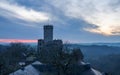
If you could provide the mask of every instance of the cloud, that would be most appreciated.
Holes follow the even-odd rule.
[[[18,19],[26,22],[39,23],[47,21],[49,18],[50,20],[50,14],[46,13],[47,12],[37,11],[33,9],[29,8],[28,8],[24,6],[21,6],[16,3],[13,1],[12,2],[9,0],[4,0],[6,1],[2,0],[0,2],[0,16],[2,16],[9,19],[14,19],[14,20]]]
[[[26,5],[27,6],[18,5],[20,4],[16,3],[16,0],[0,0],[0,16],[2,16],[11,20],[11,19],[16,22],[17,19],[20,24],[24,24],[23,21],[27,22],[28,25],[29,23],[29,26],[41,23],[41,24],[45,23],[49,19],[51,23],[57,24],[57,25],[62,27],[61,24],[64,25],[70,24],[68,23],[67,22],[68,18],[74,20],[74,19],[81,20],[81,19],[93,26],[90,26],[83,28],[85,30],[93,33],[97,33],[105,35],[120,35],[120,13],[120,1],[118,0],[100,0],[102,1],[96,0],[52,0],[51,2],[51,0],[37,1],[34,2],[34,6],[36,4],[38,4],[34,7],[35,9],[31,8],[30,8]],[[29,0],[31,1],[24,1],[27,2],[33,2],[33,0]],[[42,1],[43,2],[45,3],[43,5]],[[36,12],[35,8],[36,9],[38,9]],[[42,10],[43,11],[38,11],[38,10]],[[23,4],[28,4],[26,3],[25,3]],[[39,3],[40,1],[41,3]]]
[[[12,43],[10,42],[19,43],[17,42],[22,43],[36,43],[38,41],[36,40],[31,40],[19,39],[0,39],[0,43]]]
[[[118,0],[56,0],[50,1],[52,0],[47,0],[50,4],[61,10],[67,17],[75,19],[82,19],[88,23],[94,25],[95,27],[84,28],[84,30],[91,32],[97,33],[105,35],[120,35],[120,16],[119,18],[120,14],[120,1]]]

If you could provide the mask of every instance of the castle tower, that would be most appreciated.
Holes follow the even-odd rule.
[[[45,25],[44,28],[44,42],[46,43],[50,41],[53,41],[53,26],[51,25]]]
[[[44,39],[38,39],[38,44],[37,48],[38,54],[39,54],[41,50],[48,49],[49,50],[53,48],[49,48],[54,46],[59,49],[56,49],[59,50],[60,49],[61,51],[63,47],[63,43],[62,40],[58,40],[57,38],[57,40],[53,40],[53,26],[51,25],[44,25],[44,29],[43,27],[44,31]]]

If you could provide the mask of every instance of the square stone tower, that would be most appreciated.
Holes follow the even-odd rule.
[[[52,41],[53,41],[53,26],[51,25],[45,25],[44,28],[44,42],[46,43]]]
[[[43,31],[44,35],[44,39],[38,39],[38,47],[37,45],[38,49],[38,53],[40,53],[40,51],[46,49],[48,50],[53,49],[49,47],[53,46],[58,48],[55,49],[61,49],[61,51],[63,47],[63,43],[62,40],[53,40],[53,26],[51,25],[44,25],[43,30],[44,28],[44,33]]]

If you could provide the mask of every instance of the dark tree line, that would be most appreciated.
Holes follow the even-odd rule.
[[[75,48],[71,49],[66,46],[62,48],[60,48],[56,45],[45,45],[47,46],[40,51],[40,52],[41,53],[36,56],[37,53],[34,51],[36,51],[36,47],[33,47],[29,45],[20,43],[11,43],[8,45],[0,45],[0,73],[1,73],[0,75],[8,75],[10,73],[15,71],[20,68],[20,65],[18,63],[22,61],[25,61],[27,56],[31,55],[35,55],[40,61],[41,62],[47,64],[53,65],[58,69],[57,73],[54,74],[57,75],[69,75],[71,72],[71,70],[69,66],[72,64],[77,64],[79,60],[80,61],[83,60],[84,57],[80,49],[79,48]],[[100,57],[95,57],[95,59],[87,59],[87,61],[91,63],[93,67],[103,72],[105,72],[110,73],[107,75],[119,75],[120,73],[120,64],[119,66],[120,58],[120,54],[113,54],[109,55]],[[45,74],[51,75],[55,75],[52,73],[46,72]],[[73,70],[72,71],[73,73]]]
[[[32,54],[30,53],[34,53],[35,49],[36,48],[32,47],[29,45],[21,43],[10,43],[9,45],[3,46],[1,44],[0,51],[1,51],[0,54],[0,67],[1,71],[0,69],[1,75],[8,75],[9,73],[14,71],[20,68],[19,62],[27,60],[26,59],[27,55]]]

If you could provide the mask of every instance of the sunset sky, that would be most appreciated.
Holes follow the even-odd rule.
[[[37,39],[42,39],[43,37],[43,25],[50,24],[52,24],[54,27],[54,39],[61,39],[65,42],[66,41],[73,43],[91,43],[104,42],[104,43],[120,42],[120,0],[0,0],[0,42],[6,43],[15,42],[28,42],[28,43],[32,42],[37,42]]]

